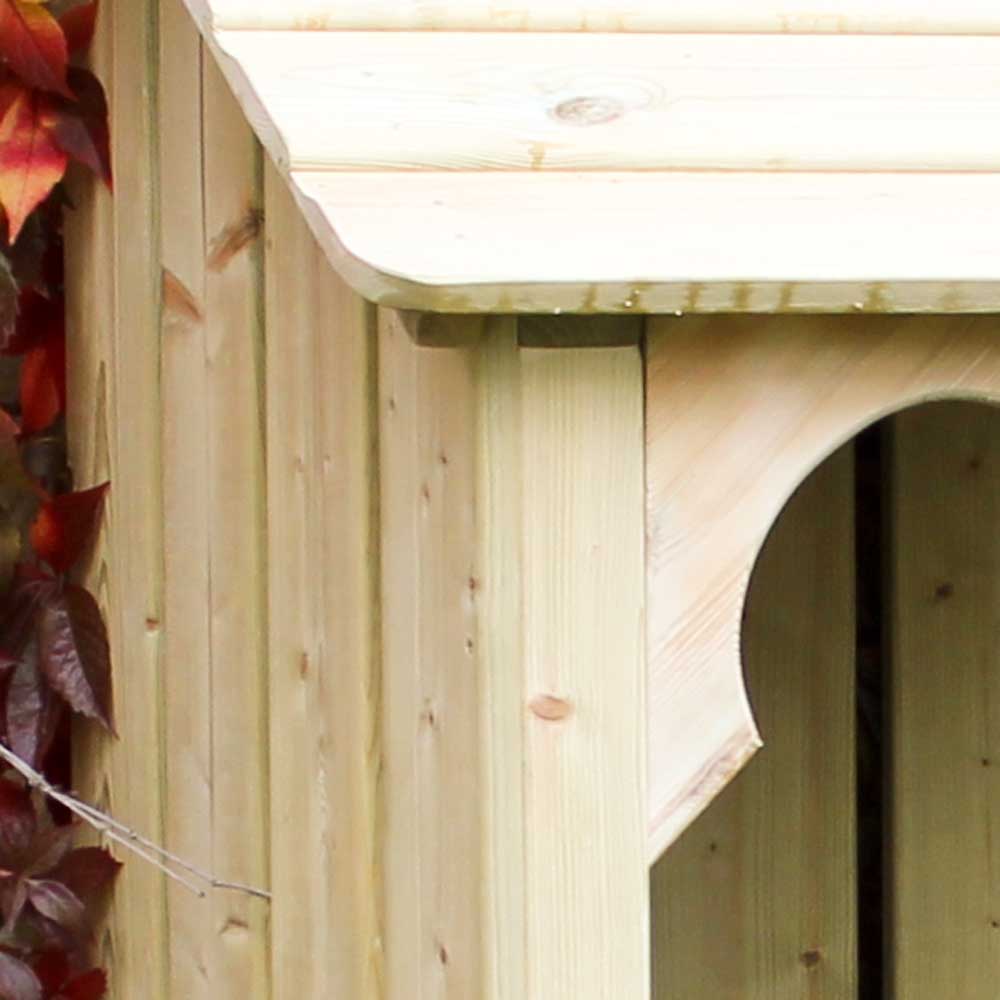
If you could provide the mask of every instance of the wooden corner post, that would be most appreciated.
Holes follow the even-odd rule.
[[[381,833],[385,998],[480,997],[486,1000],[592,1000],[649,997],[648,873],[646,855],[643,465],[643,378],[639,347],[530,349],[518,347],[516,319],[490,318],[482,338],[451,348],[416,347],[399,313],[382,311],[380,325],[381,486],[383,541],[383,628]]]

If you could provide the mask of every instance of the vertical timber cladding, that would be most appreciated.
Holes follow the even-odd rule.
[[[854,486],[852,449],[847,445],[809,477],[779,517],[754,571],[742,640],[748,688],[766,746],[652,869],[653,945],[653,998],[663,1000],[844,1000],[857,994],[854,725]]]
[[[1000,970],[1000,718],[1000,410],[967,402],[922,407],[894,417],[891,434],[891,601],[892,671],[891,872],[894,885],[889,955],[897,997],[918,1000],[951,996],[982,1000],[996,996]]]
[[[602,1000],[608,996],[648,997],[648,873],[645,859],[642,474],[642,374],[638,348],[519,350],[514,319],[489,319],[484,340],[455,348],[416,348],[397,313],[380,312],[381,501],[383,533],[382,826],[380,836],[386,1000],[481,997],[485,1000]]]

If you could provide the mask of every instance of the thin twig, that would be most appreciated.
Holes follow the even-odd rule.
[[[239,892],[270,901],[271,895],[268,891],[244,884],[219,879],[178,856],[88,803],[54,786],[42,775],[4,745],[0,743],[0,757],[23,777],[29,786],[38,790],[67,809],[97,831],[149,863],[203,899],[207,894],[196,882],[175,871],[172,866],[182,869],[210,888]]]

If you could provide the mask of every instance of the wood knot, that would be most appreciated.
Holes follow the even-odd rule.
[[[808,969],[813,969],[822,961],[822,952],[818,949],[810,949],[803,952],[800,956],[800,960],[803,966]]]
[[[952,583],[948,582],[942,582],[935,587],[934,594],[934,601],[942,601],[951,598],[954,594],[954,587]]]
[[[622,117],[625,112],[625,105],[617,98],[605,96],[581,96],[562,101],[552,111],[552,117],[563,123],[580,126],[591,126],[605,124]]]
[[[563,721],[572,714],[573,706],[569,701],[549,694],[535,696],[529,704],[529,708],[535,716],[546,721]]]

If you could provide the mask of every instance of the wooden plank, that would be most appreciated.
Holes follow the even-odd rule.
[[[91,63],[109,90],[116,189],[114,195],[83,182],[77,188],[79,211],[70,214],[68,245],[72,457],[79,486],[110,478],[114,485],[105,512],[106,533],[87,577],[106,611],[112,646],[118,742],[86,730],[78,732],[75,783],[81,794],[112,812],[120,821],[157,839],[163,840],[161,672],[162,642],[162,526],[160,464],[158,229],[156,223],[155,103],[149,100],[155,51],[155,2],[142,0],[130,6],[102,6]],[[168,932],[164,878],[147,864],[135,861],[126,865],[117,884],[116,908],[100,941],[100,957],[111,976],[109,996],[118,1000],[139,995],[155,1000],[168,1000]]]
[[[991,0],[961,0],[944,8],[927,0],[834,0],[776,3],[772,0],[707,0],[668,4],[660,0],[605,0],[598,2],[575,0],[537,0],[532,4],[506,3],[501,7],[486,0],[438,3],[421,0],[368,0],[364,2],[334,3],[330,0],[294,0],[278,5],[269,0],[188,0],[207,29],[213,19],[218,28],[275,28],[287,30],[349,29],[368,30],[478,30],[501,31],[692,32],[925,33],[1000,33],[1000,19]]]
[[[711,997],[726,1000],[834,1000],[856,995],[856,837],[855,833],[853,463],[849,445],[828,460],[805,481],[778,519],[755,567],[742,638],[748,688],[765,742],[764,750],[654,867],[652,877],[653,953],[653,995],[656,1000],[688,1000]]]
[[[429,311],[665,313],[685,312],[974,312],[1000,309],[998,248],[982,205],[1000,201],[1000,175],[699,174],[421,173],[404,174],[303,172],[293,176],[305,213],[332,261],[351,284],[373,300]],[[823,231],[824,240],[803,240],[803,232]]]
[[[754,753],[758,740],[744,686],[738,646],[747,581],[767,531],[796,485],[835,448],[886,413],[930,398],[969,397],[1000,401],[1000,351],[996,317],[831,317],[697,318],[653,320],[648,350],[647,425],[650,723],[650,859],[657,858]]]
[[[202,59],[202,41],[180,0],[161,0],[159,12],[159,176],[171,182],[159,187],[160,257],[162,266],[161,367],[164,608],[163,738],[166,749],[163,772],[165,803],[164,835],[171,850],[205,870],[212,870],[212,676],[208,667],[212,658],[210,540],[210,453],[206,431],[209,421],[209,376],[206,361],[202,95],[202,74],[190,72]],[[212,906],[181,885],[168,886],[170,944],[169,995],[208,1000],[218,995],[219,984],[212,979],[211,960],[215,939]]]
[[[379,684],[373,640],[373,589],[377,581],[373,510],[373,315],[371,309],[331,275],[283,181],[270,165],[265,167],[267,232],[267,367],[270,689],[271,865],[272,886],[271,943],[275,1000],[309,997],[376,999],[379,957],[375,865],[376,716]]]
[[[1000,693],[995,636],[1000,625],[1000,555],[995,532],[1000,512],[1000,415],[993,409],[964,403],[922,407],[902,414],[893,420],[892,445],[892,731],[892,857],[893,891],[891,957],[894,995],[914,1000],[945,996],[987,997],[993,995],[1000,967],[997,925],[1000,921],[1000,856],[993,832],[1000,821],[1000,774],[996,767],[1000,735],[996,707]]]
[[[263,272],[259,237],[262,197],[258,147],[211,55],[202,57],[204,153],[204,222],[207,241],[205,356],[207,407],[204,434],[208,451],[210,663],[211,702],[212,860],[220,877],[266,888],[268,880],[267,700],[263,368]],[[267,903],[242,893],[214,894],[211,904],[215,933],[208,974],[216,997],[264,1000],[270,995]]]
[[[643,998],[649,995],[649,913],[645,821],[643,616],[644,612],[642,363],[637,347],[616,349],[522,350],[523,620],[524,694],[528,714],[524,732],[528,990],[530,1000],[554,996],[594,999],[616,996]]]
[[[386,998],[455,998],[481,995],[482,963],[480,734],[476,648],[478,612],[476,561],[476,348],[421,349],[412,342],[402,317],[384,310],[380,319],[380,471],[382,486],[383,753],[381,850],[382,854]]]
[[[537,170],[995,171],[1000,160],[1000,140],[991,126],[1000,109],[1000,37],[870,37],[707,35],[532,34],[417,32],[233,32],[217,33],[216,44],[242,67],[250,89],[242,89],[245,109],[257,127],[280,135],[283,164],[292,170]]]

